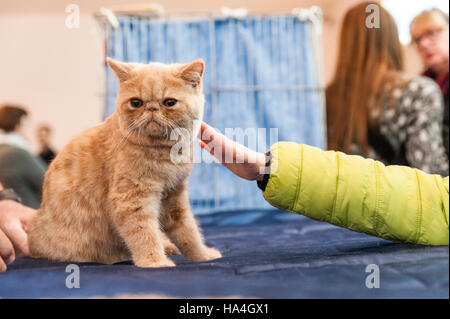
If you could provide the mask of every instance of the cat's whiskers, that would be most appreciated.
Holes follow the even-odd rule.
[[[109,155],[108,158],[115,154],[116,150],[121,146],[123,142],[129,138],[135,129],[139,124],[134,120],[133,120],[126,130],[126,133],[122,135],[122,137],[119,143],[117,144]]]
[[[164,125],[165,131],[165,137],[168,139],[170,139],[170,134],[171,134],[173,130],[177,128],[175,123],[165,118],[161,118],[159,119],[160,121]]]

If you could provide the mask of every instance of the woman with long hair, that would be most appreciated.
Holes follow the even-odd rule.
[[[443,100],[438,86],[430,79],[419,76],[407,78],[403,72],[403,57],[396,24],[392,16],[375,2],[363,2],[350,9],[345,16],[340,37],[340,45],[335,75],[326,92],[328,135],[328,145],[329,149],[373,157],[387,164],[405,165],[418,168],[428,173],[448,175],[448,161],[441,135],[442,128]],[[366,9],[371,3],[379,7],[379,27],[372,27],[366,25],[367,14]]]

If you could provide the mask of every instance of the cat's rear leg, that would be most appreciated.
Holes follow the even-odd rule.
[[[166,254],[169,255],[176,255],[181,253],[179,249],[177,248],[175,244],[173,244],[164,232],[162,232],[162,236],[163,246]]]
[[[178,190],[174,191],[164,200],[162,205],[163,213],[161,220],[164,230],[172,241],[186,258],[194,260],[203,261],[215,259],[222,257],[221,253],[214,248],[206,246],[196,221],[190,209],[186,185],[182,185]]]

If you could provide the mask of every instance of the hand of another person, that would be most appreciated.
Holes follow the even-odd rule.
[[[15,247],[24,254],[29,254],[27,228],[28,223],[37,211],[11,200],[2,200],[0,203],[0,272],[3,272],[7,270],[7,265],[11,263],[15,260]]]
[[[263,178],[264,170],[266,163],[266,158],[265,154],[254,151],[238,143],[231,140],[218,132],[206,123],[202,122],[201,129],[199,135],[200,140],[199,143],[201,147],[209,152],[226,167],[239,177],[249,180],[260,180]]]

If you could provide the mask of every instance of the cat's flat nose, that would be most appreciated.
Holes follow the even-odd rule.
[[[159,106],[155,103],[151,103],[151,104],[146,105],[145,110],[150,111],[152,112],[157,111],[159,110]]]

